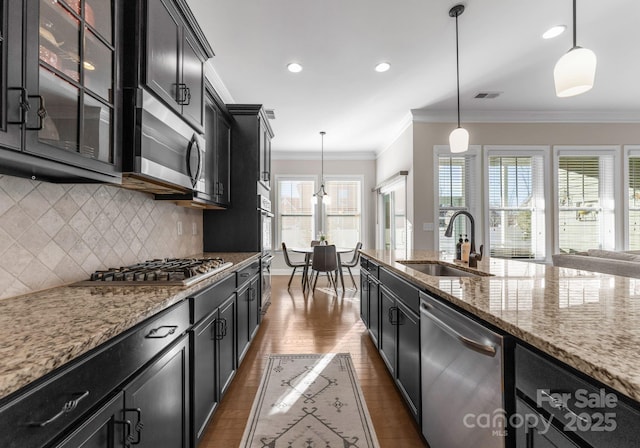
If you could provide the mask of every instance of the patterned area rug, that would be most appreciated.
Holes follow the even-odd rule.
[[[379,446],[363,396],[355,374],[351,358],[348,353],[334,354],[312,354],[270,355],[240,446],[246,448],[378,448]]]

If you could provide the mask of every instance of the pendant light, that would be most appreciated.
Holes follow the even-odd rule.
[[[576,0],[573,0],[573,47],[559,59],[554,68],[554,78],[556,93],[557,97],[569,97],[581,94],[588,91],[593,87],[597,61],[595,53],[588,49],[577,46],[576,29]]]
[[[459,70],[459,59],[458,36],[458,16],[462,14],[465,9],[464,5],[460,4],[450,9],[449,14],[450,17],[455,17],[456,25],[456,69],[457,91],[457,128],[452,131],[449,137],[450,149],[451,152],[456,153],[464,152],[468,150],[469,142],[469,135],[468,131],[460,126],[460,103]]]
[[[324,135],[326,134],[325,130],[320,132],[321,138],[321,185],[318,191],[313,194],[312,201],[313,204],[317,204],[319,199],[321,203],[328,205],[330,204],[330,197],[325,190],[324,171],[324,158],[323,154],[324,144]]]

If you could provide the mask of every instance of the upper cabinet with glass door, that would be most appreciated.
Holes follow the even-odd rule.
[[[1,149],[0,159],[4,162],[2,172],[57,181],[95,181],[120,182],[119,163],[115,143],[117,96],[116,44],[116,0],[35,0],[29,3],[2,1],[3,34],[2,101],[2,146],[17,151],[10,154]]]
[[[27,88],[29,92],[37,92],[32,101],[32,108],[39,109],[27,127],[35,131],[27,133],[27,151],[102,172],[111,172],[117,164],[114,141],[116,97],[115,43],[115,2],[111,0],[39,0],[39,18],[28,18],[28,27],[37,29],[38,43],[27,47]],[[30,61],[37,56],[37,64]]]

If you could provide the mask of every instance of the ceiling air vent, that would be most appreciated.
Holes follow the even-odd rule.
[[[479,92],[473,97],[476,99],[493,99],[498,97],[502,92]]]
[[[272,109],[265,109],[265,111],[267,118],[271,120],[275,120],[275,111]]]

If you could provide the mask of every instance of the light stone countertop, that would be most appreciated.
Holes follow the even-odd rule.
[[[21,296],[0,300],[0,400],[26,385],[165,309],[179,302],[231,273],[259,260],[260,253],[206,253],[193,255],[194,258],[219,256],[234,263],[233,267],[189,287],[175,286],[101,286],[90,287],[63,286]]]
[[[526,262],[487,258],[480,262],[477,270],[493,275],[481,277],[434,277],[423,274],[397,262],[397,260],[426,261],[439,261],[471,271],[475,270],[443,257],[436,252],[418,251],[408,253],[370,250],[362,250],[363,254],[385,266],[391,271],[480,318],[629,397],[640,402],[640,279],[628,278]]]

